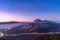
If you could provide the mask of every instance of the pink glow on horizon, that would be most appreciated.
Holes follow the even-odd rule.
[[[40,18],[42,20],[50,20],[57,21],[55,20],[59,21],[60,19],[59,20],[60,15],[52,14],[43,14],[43,13],[39,15],[29,16],[24,16],[23,13],[15,12],[16,13],[4,12],[0,12],[0,22],[5,22],[10,21],[14,21],[27,22],[31,22],[37,18]],[[18,14],[17,15],[17,13],[18,13]]]
[[[25,17],[20,16],[11,14],[9,14],[6,12],[0,12],[0,22],[12,21],[18,21],[29,22],[33,20],[33,18]]]

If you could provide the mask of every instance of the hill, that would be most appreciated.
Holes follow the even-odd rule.
[[[32,22],[24,22],[20,23],[21,25],[14,27],[4,33],[16,34],[19,33],[30,33],[35,32],[39,33],[44,32],[60,32],[60,24],[52,21],[46,20],[41,20],[37,19]]]

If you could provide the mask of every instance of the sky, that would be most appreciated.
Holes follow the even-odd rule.
[[[22,21],[27,22],[25,21],[29,22],[32,21],[37,18],[44,20],[49,20],[56,21],[60,21],[60,17],[59,19],[60,15],[60,0],[0,0],[0,22],[7,21]]]

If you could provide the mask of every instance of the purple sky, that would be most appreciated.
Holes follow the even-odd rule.
[[[0,21],[31,21],[37,18],[39,18],[43,20],[49,20],[56,21],[60,21],[60,17],[59,19],[60,15],[60,0],[0,0]]]

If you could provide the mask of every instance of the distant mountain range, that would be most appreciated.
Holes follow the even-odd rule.
[[[4,32],[7,33],[11,33],[9,34],[14,33],[14,34],[19,33],[26,33],[39,32],[37,33],[46,32],[60,32],[60,24],[52,21],[47,20],[43,20],[37,19],[32,22],[18,22],[12,21],[14,22],[4,22],[0,23],[0,28],[3,27],[8,27],[6,28],[12,27],[6,31]]]
[[[0,29],[9,29],[13,27],[15,27],[21,24],[18,22],[13,21],[11,22],[0,22]]]

